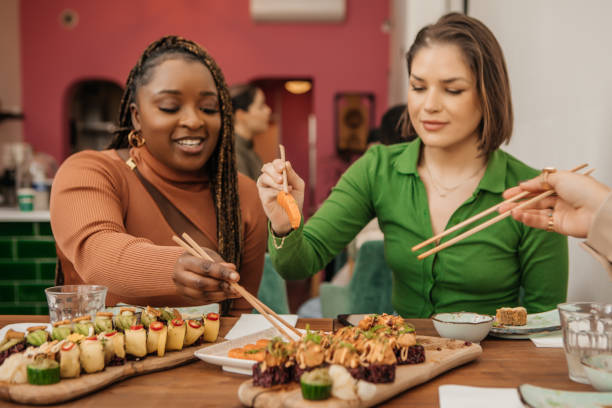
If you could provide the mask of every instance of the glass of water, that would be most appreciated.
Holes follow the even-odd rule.
[[[49,310],[50,319],[51,323],[68,319],[71,320],[77,317],[85,315],[90,315],[93,320],[97,312],[104,310],[107,291],[107,287],[99,285],[65,285],[47,288],[45,289]]]
[[[583,357],[612,352],[612,304],[584,302],[566,303],[558,305],[563,335],[563,341],[570,379],[577,382],[590,384],[580,360]]]

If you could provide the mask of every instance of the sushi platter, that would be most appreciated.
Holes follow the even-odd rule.
[[[194,351],[217,342],[220,322],[218,313],[211,313],[192,319],[184,319],[178,310],[166,308],[158,309],[148,307],[137,314],[135,309],[125,308],[115,315],[111,312],[100,312],[93,318],[89,315],[48,325],[25,324],[13,325],[2,329],[4,335],[0,342],[0,400],[28,404],[43,405],[64,402],[103,388],[113,383],[130,377],[172,368],[195,360]]]
[[[243,405],[255,407],[369,407],[380,403],[410,388],[427,381],[447,371],[478,358],[483,351],[480,345],[460,340],[416,335],[414,327],[398,316],[380,315],[368,315],[354,327],[345,327],[333,333],[313,332],[309,331],[298,341],[285,341],[277,337],[265,343],[263,350],[257,350],[257,343],[244,351],[246,358],[250,355],[257,362],[252,367],[253,379],[243,382],[238,391],[238,396]],[[218,351],[210,354],[217,354],[222,348],[222,344],[214,346]],[[236,354],[241,349],[231,349]],[[233,345],[229,344],[223,348],[228,349]]]

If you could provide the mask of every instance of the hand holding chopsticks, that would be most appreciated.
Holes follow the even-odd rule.
[[[530,191],[525,191],[501,203],[497,204],[482,212],[417,245],[412,248],[412,252],[422,248],[425,246],[438,241],[443,237],[448,235],[472,223],[481,218],[496,211],[503,206],[515,202],[532,194]],[[450,246],[498,222],[506,218],[513,213],[510,211],[506,211],[482,224],[455,237],[419,255],[417,259],[421,260]],[[554,190],[547,190],[545,192],[521,202],[513,208],[518,209],[527,208],[533,205],[537,202],[546,198],[554,194]],[[588,166],[587,163],[573,168],[570,172],[576,172]]]
[[[293,333],[299,337],[301,337],[301,333],[278,315],[266,305],[250,293],[243,287],[236,282],[230,282],[230,286],[240,294],[250,304],[261,314],[284,336],[290,340],[295,339],[290,335],[280,326],[278,322],[290,329]],[[183,232],[182,236],[185,241],[174,235],[172,239],[189,253],[194,256],[212,262],[216,262],[187,234]]]

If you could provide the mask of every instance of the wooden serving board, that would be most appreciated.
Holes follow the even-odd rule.
[[[50,385],[13,384],[0,381],[0,400],[4,400],[23,404],[42,405],[53,404],[63,402],[80,397],[127,378],[152,372],[165,370],[197,360],[193,353],[199,349],[216,343],[205,343],[198,346],[187,347],[180,351],[169,351],[162,357],[151,355],[140,361],[128,361],[122,366],[107,367],[101,372],[90,374],[82,373],[80,377],[72,379],[63,379],[58,383]],[[216,342],[226,341],[220,337]]]
[[[417,342],[423,345],[425,349],[426,359],[424,363],[418,364],[397,366],[395,382],[387,384],[376,384],[376,392],[373,398],[366,401],[355,400],[349,401],[343,400],[333,397],[323,401],[309,401],[302,399],[301,390],[297,383],[269,388],[254,386],[251,379],[245,382],[239,387],[238,396],[241,402],[246,406],[272,408],[310,408],[314,407],[327,408],[338,408],[369,407],[380,403],[408,389],[425,382],[451,369],[464,364],[475,359],[483,352],[480,345],[471,343],[468,345],[465,341],[426,336],[417,336]]]

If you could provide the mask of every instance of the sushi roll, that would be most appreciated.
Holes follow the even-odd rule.
[[[160,311],[149,306],[147,306],[147,307],[141,314],[141,322],[144,326],[144,327],[148,329],[151,323],[159,320],[161,315]]]
[[[60,381],[60,368],[58,363],[53,359],[47,358],[41,355],[41,356],[35,358],[34,362],[27,365],[27,378],[29,384],[36,385],[47,385],[57,383]]]
[[[113,313],[109,312],[98,312],[95,319],[94,324],[96,334],[105,332],[109,332],[113,330],[113,325],[112,321]]]
[[[215,342],[218,336],[220,324],[219,314],[210,312],[204,318],[204,341],[209,342]]]
[[[407,325],[396,333],[396,340],[391,340],[393,345],[398,365],[411,364],[417,364],[425,361],[425,351],[422,345],[417,344],[416,333],[413,326]]]
[[[360,357],[360,364],[356,367],[352,367],[348,369],[352,376],[357,379],[373,383],[392,383],[395,379],[395,372],[397,361],[393,348],[388,339],[382,337],[378,337],[366,341],[364,346],[362,347],[363,351]]]
[[[126,353],[138,358],[146,356],[147,352],[147,339],[146,332],[143,325],[134,325],[125,330],[125,347]]]
[[[104,333],[102,339],[103,337],[105,360],[105,366],[114,366],[121,365],[125,364],[125,359],[126,355],[125,348],[125,338],[123,333],[114,330],[109,332]]]
[[[46,330],[47,326],[34,326],[27,329],[28,333],[26,336],[26,340],[28,344],[38,347],[48,341],[49,334]]]
[[[53,327],[51,335],[51,339],[60,341],[66,339],[72,332],[72,326],[70,320],[64,320],[53,323]]]
[[[186,334],[184,340],[183,346],[185,347],[190,346],[196,343],[202,336],[205,330],[204,325],[197,320],[187,320],[186,329]]]
[[[133,308],[123,307],[125,308],[121,308],[119,314],[115,318],[115,325],[116,329],[124,332],[132,326],[137,324],[137,317],[135,314],[135,309]]]
[[[325,361],[325,351],[323,343],[325,335],[307,330],[307,332],[297,344],[296,354],[295,359],[296,359],[295,376],[296,381],[299,381],[303,373],[311,371],[324,365]]]
[[[78,345],[74,343],[69,341],[65,341],[61,346],[60,351],[60,378],[75,378],[79,376],[81,371],[80,358],[80,349]]]
[[[295,344],[285,342],[280,338],[276,337],[270,341],[267,347],[263,361],[258,363],[253,366],[253,383],[255,386],[268,387],[281,384],[286,384],[294,380],[295,354]]]
[[[150,323],[148,332],[147,341],[147,354],[155,353],[156,352],[159,357],[163,357],[165,353],[166,347],[167,337],[168,331],[168,327],[159,321],[155,321]]]
[[[182,350],[184,342],[186,331],[185,322],[181,319],[177,318],[169,321],[167,328],[168,332],[167,333],[166,350]]]
[[[81,366],[86,373],[92,373],[104,370],[104,351],[102,343],[96,336],[90,336],[84,340],[79,344],[80,350],[80,354],[79,358]]]
[[[87,337],[91,336],[95,333],[93,321],[92,323],[90,315],[85,315],[72,320],[74,331],[75,332]]]
[[[9,329],[5,335],[4,339],[0,343],[0,366],[3,364],[4,360],[14,353],[19,353],[27,348],[25,337],[25,333],[16,331]]]

